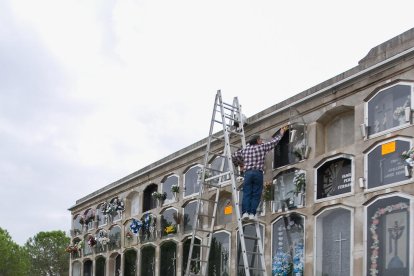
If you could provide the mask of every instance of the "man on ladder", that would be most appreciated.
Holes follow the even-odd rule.
[[[214,234],[214,229],[221,189],[231,181],[232,199],[237,220],[237,230],[239,238],[239,250],[242,257],[241,262],[238,266],[238,271],[243,275],[267,275],[264,254],[262,237],[259,220],[254,221],[255,235],[245,235],[245,228],[239,208],[238,187],[233,161],[240,166],[244,165],[245,172],[243,209],[246,214],[250,213],[254,216],[259,203],[263,184],[263,173],[265,156],[282,138],[286,128],[284,127],[276,137],[265,144],[260,138],[251,140],[250,144],[246,146],[244,131],[244,118],[237,97],[234,98],[232,104],[223,103],[220,90],[216,94],[211,122],[202,169],[199,176],[200,186],[196,209],[193,222],[191,241],[186,264],[185,276],[199,275],[204,276],[212,275],[208,272],[210,251]],[[228,166],[223,166],[211,176],[211,169],[208,162],[219,155]],[[255,246],[248,249],[245,241],[254,242]],[[215,132],[216,125],[222,128],[221,132]],[[236,153],[232,154],[232,148],[237,148]],[[260,261],[254,264],[248,259]],[[196,242],[196,237],[200,238],[202,242]],[[195,246],[199,250],[194,250]]]
[[[232,154],[232,160],[235,166],[239,166],[241,171],[244,171],[243,193],[242,206],[242,220],[252,220],[257,219],[256,212],[258,206],[261,200],[263,185],[263,173],[266,154],[276,146],[282,138],[287,128],[286,126],[281,128],[280,132],[276,135],[268,142],[264,142],[260,136],[261,135],[253,135],[250,139],[246,147],[240,149]]]

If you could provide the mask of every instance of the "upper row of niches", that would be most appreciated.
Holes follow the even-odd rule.
[[[413,83],[400,81],[375,90],[369,97],[365,99],[364,114],[364,122],[361,126],[362,136],[371,138],[380,136],[400,129],[410,125],[412,116],[414,87]],[[323,124],[323,133],[317,137],[323,140],[324,149],[317,152],[329,152],[336,149],[353,144],[355,140],[354,131],[356,125],[354,111],[352,107],[339,107],[331,111],[327,117],[319,122]],[[291,123],[288,130],[274,150],[274,157],[273,168],[277,168],[296,163],[307,158],[311,148],[308,141],[308,134],[307,125],[303,122]]]
[[[368,98],[366,100],[364,111],[364,123],[361,127],[363,128],[362,133],[366,132],[368,138],[376,137],[382,135],[409,125],[411,120],[411,116],[413,105],[412,100],[412,96],[414,92],[413,83],[403,82],[399,82],[380,89],[379,89]]]

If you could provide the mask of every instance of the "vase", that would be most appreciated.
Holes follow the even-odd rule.
[[[177,202],[178,196],[177,192],[173,192],[173,196],[175,202],[176,200]]]

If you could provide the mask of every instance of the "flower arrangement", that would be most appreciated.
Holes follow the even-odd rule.
[[[405,116],[405,106],[399,106],[401,107],[398,107],[394,110],[393,117],[395,120],[398,120],[400,117]]]
[[[301,192],[302,192],[305,186],[306,181],[305,174],[304,172],[296,171],[295,171],[294,175],[293,182],[295,186],[295,188],[293,192],[296,196]]]
[[[112,214],[118,211],[122,211],[121,212],[125,210],[125,206],[123,201],[118,199],[119,198],[114,198],[111,203],[106,203],[102,204],[101,211],[104,213],[102,214],[108,215]]]
[[[88,212],[80,217],[79,222],[81,225],[85,225],[86,223],[86,225],[95,220],[95,211],[93,210],[89,210]]]
[[[303,159],[304,159],[306,149],[306,145],[305,145],[304,141],[301,142],[296,144],[293,148],[293,152],[295,156],[302,160]]]
[[[403,202],[401,202],[396,204],[390,205],[384,208],[379,208],[371,218],[370,233],[371,231],[372,244],[370,247],[371,251],[371,255],[370,259],[371,263],[370,268],[370,276],[374,276],[379,275],[378,267],[379,247],[380,243],[379,238],[377,231],[377,226],[380,222],[380,217],[388,213],[399,210],[405,210],[409,211],[409,205]]]
[[[166,226],[164,229],[164,231],[167,235],[168,234],[176,233],[176,226],[174,225],[168,225],[170,226]]]
[[[167,196],[166,192],[162,193],[156,192],[156,191],[152,193],[152,197],[159,200],[165,200]]]
[[[103,246],[109,243],[110,241],[111,240],[107,237],[103,237],[99,239],[99,240],[102,245]]]
[[[272,182],[265,182],[263,192],[263,200],[266,201],[271,201],[273,199],[272,192]]]
[[[288,276],[292,269],[291,257],[288,253],[281,251],[283,250],[278,249],[275,256],[274,255],[272,266],[272,275],[277,276]]]
[[[133,235],[131,231],[127,231],[125,235],[125,237],[129,240],[133,239]]]
[[[73,245],[68,245],[65,250],[67,253],[74,253],[78,251],[78,250],[77,246]]]
[[[303,245],[302,243],[298,243],[295,247],[295,253],[293,257],[293,271],[294,275],[303,275]]]
[[[413,147],[407,151],[404,151],[401,155],[401,157],[409,166],[414,167],[414,147]]]
[[[133,234],[138,235],[139,232],[142,226],[143,225],[141,220],[139,220],[133,219],[129,227]]]
[[[68,253],[76,253],[80,251],[83,246],[83,241],[80,241],[76,242],[76,243],[72,245],[73,244],[68,245],[65,250]]]
[[[177,185],[172,185],[171,187],[171,191],[174,193],[178,193],[179,191],[179,186]]]
[[[101,210],[104,215],[109,215],[115,212],[116,212],[116,206],[110,203],[105,203],[103,204],[102,205]]]
[[[87,242],[90,247],[94,247],[95,246],[97,242],[94,236],[90,235],[89,234],[88,240]]]

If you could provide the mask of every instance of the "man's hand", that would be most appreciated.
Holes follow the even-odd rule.
[[[283,136],[286,131],[287,131],[289,127],[287,126],[283,126],[280,130],[280,135]]]

